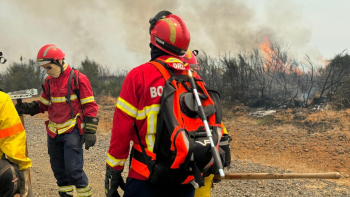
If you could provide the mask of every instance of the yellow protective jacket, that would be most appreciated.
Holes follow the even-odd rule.
[[[32,163],[30,159],[25,156],[26,144],[26,136],[25,131],[17,112],[14,106],[10,97],[5,93],[0,91],[0,159],[4,153],[7,157],[7,159],[16,164],[18,164],[20,170],[25,170],[31,167]]]

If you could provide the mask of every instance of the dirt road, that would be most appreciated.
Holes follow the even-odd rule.
[[[212,189],[212,196],[218,197],[235,196],[350,196],[350,188],[330,181],[322,180],[243,180],[239,181],[223,181],[215,185],[214,189]],[[33,162],[32,175],[33,190],[36,197],[45,197],[58,196],[56,182],[50,167],[47,151],[47,135],[44,126],[44,119],[45,115],[33,116],[35,117],[25,116],[25,123],[28,141],[29,155]],[[85,165],[84,169],[88,176],[93,190],[93,197],[104,197],[104,187],[105,165],[106,154],[109,144],[110,135],[108,134],[99,134],[97,144],[91,150],[85,151]],[[257,163],[254,163],[249,160],[235,160],[227,171],[232,172],[284,172],[285,170]]]

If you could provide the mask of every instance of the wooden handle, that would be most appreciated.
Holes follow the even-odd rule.
[[[340,177],[340,173],[336,172],[328,172],[326,173],[273,173],[275,174],[267,173],[239,173],[225,174],[225,175],[224,179],[219,176],[215,176],[215,179],[226,180],[247,179],[339,179]]]

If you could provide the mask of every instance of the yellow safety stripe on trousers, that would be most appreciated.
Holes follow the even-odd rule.
[[[130,116],[134,118],[136,117],[137,113],[137,108],[133,106],[129,103],[120,97],[119,96],[116,106],[118,108]]]
[[[73,191],[74,190],[74,186],[72,185],[68,185],[70,186],[63,186],[59,187],[59,192],[66,192]]]
[[[147,145],[147,149],[152,152],[154,147],[156,131],[157,123],[157,115],[159,114],[160,108],[160,104],[154,104],[150,106],[146,106],[141,110],[139,110],[136,117],[137,120],[142,120],[146,118],[147,118],[147,133],[145,137],[145,140]]]
[[[87,197],[91,196],[92,192],[93,191],[91,191],[82,193],[77,192],[77,196],[80,197]]]
[[[77,193],[78,197],[81,197],[90,196],[92,193],[90,185],[87,186],[83,188],[76,188]]]
[[[90,185],[87,186],[83,188],[76,188],[76,191],[79,192],[86,192],[91,190]]]
[[[49,100],[45,99],[42,97],[41,96],[39,100],[45,105],[49,105],[50,101],[49,103]]]
[[[66,102],[67,101],[66,97],[51,97],[51,102],[53,103],[57,103]],[[77,95],[73,94],[74,95],[70,95],[70,100],[76,100],[77,99]]]
[[[90,97],[88,97],[80,99],[80,101],[82,105],[85,104],[89,103],[94,101],[94,97],[92,96]]]
[[[106,162],[112,167],[119,166],[124,166],[126,159],[117,159],[112,156],[113,155],[107,154],[107,158]]]
[[[68,130],[76,125],[76,121],[77,117],[81,114],[79,112],[75,117],[74,119],[70,119],[63,123],[59,124],[55,123],[50,120],[48,126],[49,130],[54,133],[56,133],[56,130],[58,130],[57,133],[60,134],[61,134]]]

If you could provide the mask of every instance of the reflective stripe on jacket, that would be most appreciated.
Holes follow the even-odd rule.
[[[80,100],[71,87],[70,93],[71,103],[73,110],[74,118],[72,119],[70,114],[71,109],[69,105],[66,101],[66,97],[68,90],[68,82],[70,73],[72,69],[68,66],[66,70],[57,78],[53,78],[49,76],[46,80],[47,82],[49,79],[49,84],[50,88],[45,90],[41,95],[39,100],[40,106],[40,112],[45,113],[43,112],[48,111],[49,119],[46,123],[46,129],[48,134],[52,137],[55,137],[57,134],[70,133],[78,122],[80,130],[81,130],[83,126],[83,121],[85,116],[89,116],[96,117],[98,111],[98,107],[94,99],[93,93],[89,79],[83,74],[79,72],[79,94]],[[48,91],[50,91],[50,99],[49,96]]]
[[[149,63],[145,63],[131,70],[126,77],[123,83],[119,97],[116,106],[113,121],[111,140],[106,162],[110,166],[118,170],[123,169],[130,150],[130,141],[133,141],[135,150],[141,152],[141,150],[133,124],[136,124],[140,134],[142,145],[151,159],[155,159],[155,155],[153,152],[156,136],[156,131],[158,116],[160,108],[160,101],[164,84],[165,86],[165,79],[155,66]],[[147,166],[133,158],[131,167],[129,171],[129,177],[141,180],[146,180],[149,173]],[[166,59],[172,56],[161,56],[162,59]],[[174,75],[178,72],[174,70]]]
[[[14,163],[19,165],[19,169],[22,170],[28,169],[32,164],[31,160],[25,156],[26,144],[26,136],[25,131],[17,112],[10,97],[6,94],[0,91],[0,158],[5,154],[10,161]]]

